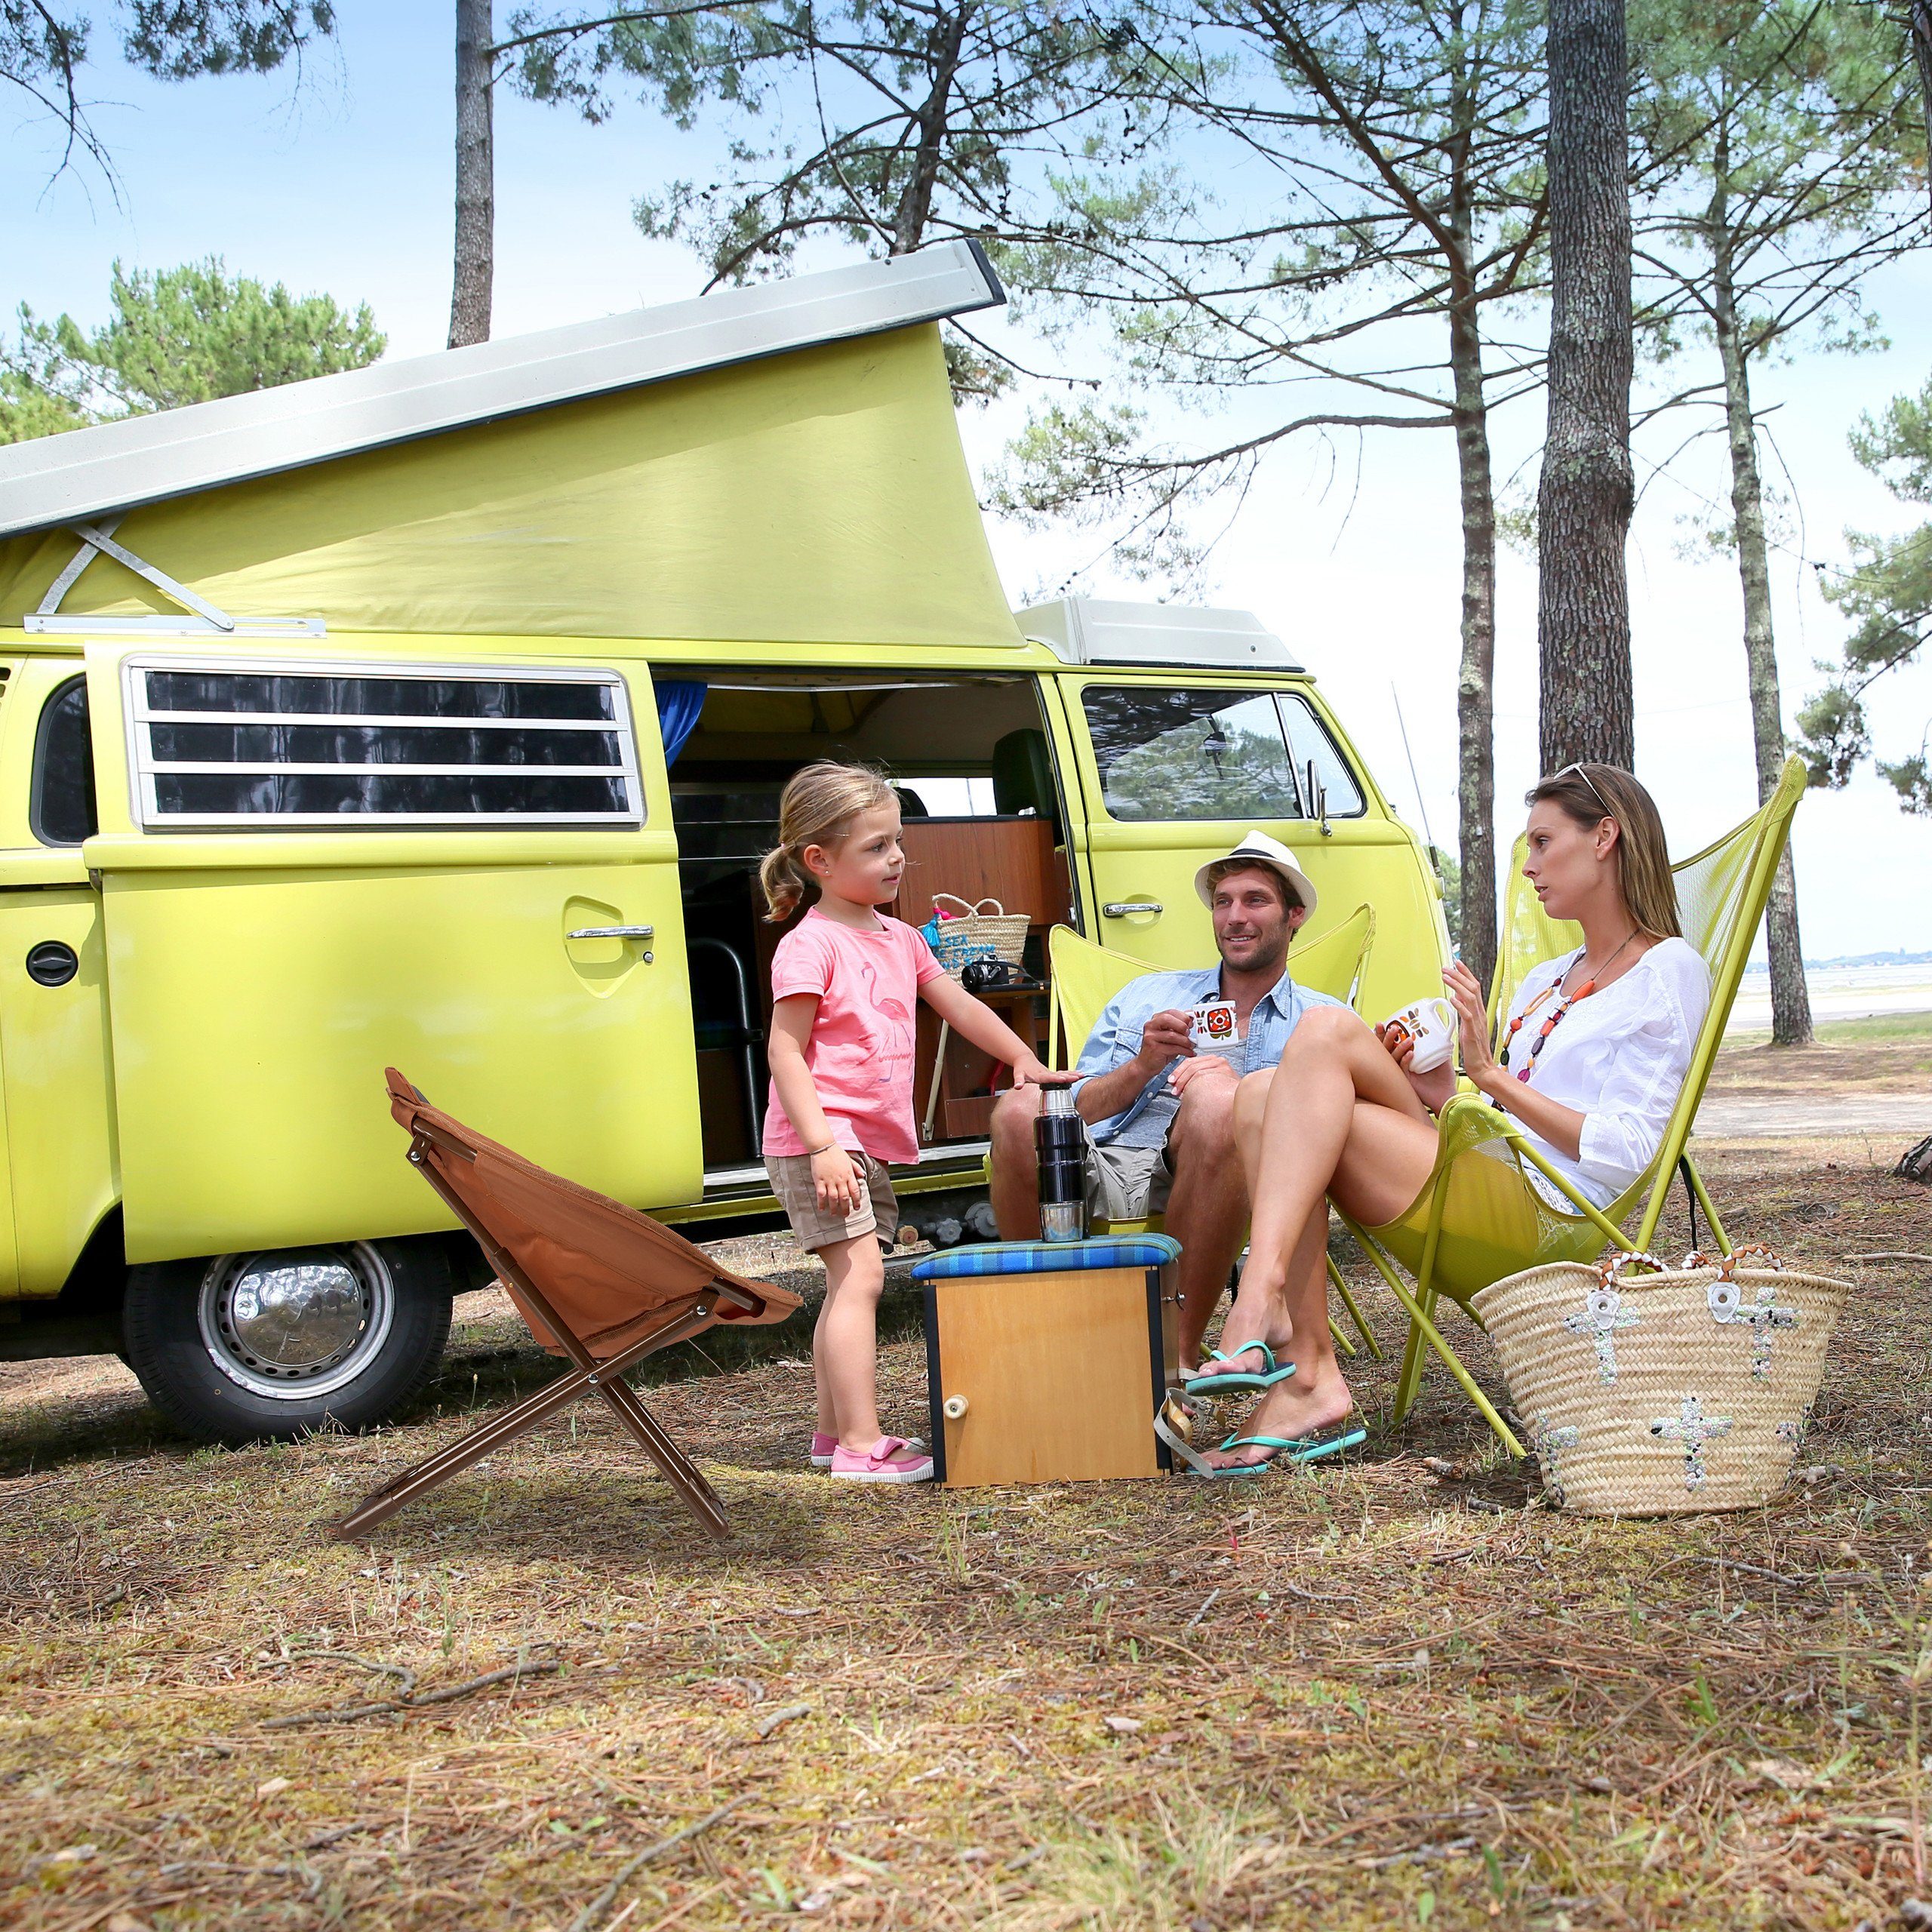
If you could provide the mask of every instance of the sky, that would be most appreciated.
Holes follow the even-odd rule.
[[[0,248],[8,306],[102,320],[112,263],[153,269],[219,254],[231,271],[371,305],[395,357],[440,349],[447,337],[451,226],[452,51],[448,0],[345,0],[338,41],[303,73],[161,85],[109,61],[90,69],[93,118],[116,160],[118,186],[78,168],[51,182],[55,131],[0,100]],[[1456,824],[1455,670],[1459,650],[1460,528],[1452,444],[1438,432],[1371,432],[1361,440],[1288,446],[1266,464],[1208,568],[1208,601],[1256,612],[1309,666],[1398,811],[1453,850]],[[706,143],[632,105],[601,126],[503,94],[497,102],[495,334],[502,337],[697,294],[706,278],[687,250],[640,235],[630,213],[635,198],[705,165]],[[1657,796],[1675,851],[1692,851],[1749,813],[1755,801],[1738,581],[1728,559],[1687,556],[1684,519],[1728,495],[1721,444],[1711,438],[1663,478],[1647,477],[1629,548],[1639,774]],[[1845,561],[1844,528],[1897,531],[1916,519],[1851,460],[1845,432],[1860,416],[1932,373],[1932,251],[1875,275],[1867,291],[1890,337],[1886,350],[1855,357],[1809,352],[1761,374],[1755,397],[1769,411],[1766,468],[1792,497],[1774,555],[1780,671],[1789,719],[1835,653],[1842,623],[1819,594],[1814,565]],[[1889,787],[1866,773],[1843,793],[1808,795],[1793,835],[1806,953],[1813,958],[1893,948],[1932,951],[1932,823],[1900,814]],[[1534,561],[1506,551],[1501,561],[1496,686],[1498,827],[1506,848],[1522,792],[1536,777],[1536,573]],[[1041,533],[993,523],[993,550],[1014,601],[1051,590],[1095,555],[1094,534],[1069,526]],[[1932,663],[1888,679],[1872,709],[1879,750],[1895,757],[1915,750],[1932,719]],[[1014,395],[960,419],[969,456],[983,476],[1042,392],[1023,383]],[[1534,484],[1540,401],[1522,404],[1497,424],[1497,472]],[[1038,346],[982,318],[974,327],[1037,361]],[[1100,595],[1151,594],[1102,568],[1085,585]],[[851,258],[827,246],[808,266]]]

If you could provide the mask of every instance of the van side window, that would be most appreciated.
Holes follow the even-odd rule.
[[[59,686],[44,705],[38,728],[29,794],[29,824],[35,838],[49,845],[76,845],[95,835],[98,829],[94,764],[85,678],[77,677]]]
[[[1331,817],[1358,816],[1364,808],[1362,795],[1341,755],[1310,708],[1297,694],[1226,689],[1087,686],[1082,695],[1109,815],[1118,821],[1306,819],[1313,808],[1306,795],[1306,768],[1311,757],[1327,791]]]
[[[303,826],[641,825],[644,814],[635,740],[625,684],[616,672],[522,671],[513,675],[434,668],[250,667],[147,660],[127,666],[137,814],[143,826],[266,829]]]

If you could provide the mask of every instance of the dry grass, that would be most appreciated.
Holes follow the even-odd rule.
[[[0,1407],[0,1571],[11,1629],[0,1709],[0,1921],[75,1932],[144,1927],[715,1927],[795,1912],[850,1924],[1188,1932],[1243,1926],[1882,1927],[1924,1881],[1910,1681],[1932,1478],[1924,1266],[1864,1265],[1807,1456],[1820,1476],[1764,1513],[1647,1523],[1574,1520],[1543,1509],[1437,1376],[1411,1425],[1357,1463],[1234,1487],[1177,1481],[945,1494],[838,1487],[802,1467],[810,1373],[788,1357],[667,1384],[651,1401],[713,1473],[740,1535],[717,1550],[604,1420],[586,1409],[421,1502],[355,1548],[328,1541],[324,1524],[363,1491],[547,1368],[499,1313],[466,1324],[429,1413],[379,1436],[227,1453],[147,1439],[150,1415],[116,1369],[57,1364]],[[1932,1249],[1932,1203],[1854,1145],[1756,1144],[1712,1154],[1712,1182],[1745,1232],[1820,1264],[1861,1252]],[[280,1729],[274,1720],[380,1700],[413,1672],[421,1694],[516,1663],[555,1666],[420,1711]],[[890,1419],[921,1424],[923,1355],[905,1338],[884,1353]],[[1371,1365],[1357,1378],[1365,1403],[1385,1401],[1393,1373]]]

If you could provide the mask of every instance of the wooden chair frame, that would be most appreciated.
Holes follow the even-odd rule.
[[[666,1308],[664,1320],[600,1358],[558,1311],[553,1300],[429,1160],[432,1149],[449,1158],[474,1164],[478,1151],[457,1135],[418,1117],[412,1130],[408,1158],[476,1241],[497,1276],[539,1320],[554,1345],[573,1364],[565,1374],[379,1487],[333,1527],[333,1534],[344,1540],[361,1536],[420,1495],[523,1434],[574,1401],[594,1395],[605,1404],[706,1529],[721,1542],[731,1535],[721,1503],[704,1477],[623,1379],[625,1372],[649,1355],[718,1324],[724,1306],[761,1323],[782,1319],[800,1303],[789,1291],[721,1275],[706,1287]]]

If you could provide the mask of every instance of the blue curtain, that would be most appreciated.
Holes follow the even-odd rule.
[[[707,685],[699,680],[654,680],[666,766],[673,764],[698,722],[707,692]]]

